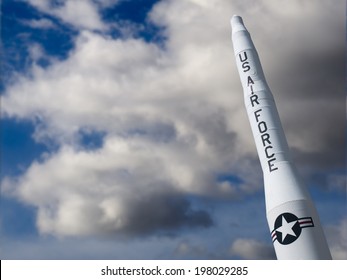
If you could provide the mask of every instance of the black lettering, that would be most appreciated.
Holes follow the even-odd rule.
[[[278,168],[279,167],[275,167],[275,166],[272,162],[276,160],[276,159],[274,156],[273,158],[268,160],[269,171],[271,172],[277,170]]]
[[[267,126],[265,122],[263,121],[262,121],[258,123],[258,128],[260,133],[263,133],[267,131]]]
[[[270,156],[268,150],[269,149],[274,148],[270,145],[265,148],[265,153],[267,158],[271,158],[274,157],[275,154],[273,152]]]
[[[250,76],[248,76],[247,81],[248,84],[246,85],[249,86],[250,84],[254,84],[254,82]]]
[[[271,141],[269,140],[270,136],[268,133],[265,133],[261,135],[262,142],[264,147],[266,146],[265,142],[266,142],[270,145],[271,145]]]
[[[156,268],[156,275],[162,275],[161,271],[161,267],[160,269],[157,265]]]
[[[255,111],[254,114],[257,122],[259,122],[259,119],[257,119],[261,116],[260,115],[259,113],[263,110],[261,109],[259,109]]]
[[[242,58],[241,53],[239,55],[240,61],[243,62],[247,60],[247,53],[245,52],[243,52],[244,56],[244,58]]]
[[[121,267],[123,268],[118,268],[119,275],[123,275],[121,276],[126,275],[125,272],[125,267]]]
[[[249,62],[247,61],[242,63],[243,72],[246,72],[250,70]]]
[[[265,155],[268,160],[267,162],[268,164],[269,171],[272,172],[278,169],[279,168],[275,166],[274,161],[276,161],[275,153],[270,151],[274,147],[270,144],[272,144],[270,140],[270,134],[266,133],[268,129],[265,121],[259,121],[260,119],[262,109],[261,108],[253,112],[254,113],[255,119],[258,125],[258,129],[261,135],[262,143],[264,147]],[[254,107],[254,103],[257,103],[259,106],[258,100],[258,96],[255,94],[250,96],[252,107]]]
[[[107,265],[106,268],[105,268],[101,270],[101,275],[117,275],[117,271],[114,271],[116,270],[109,268]]]
[[[256,104],[260,105],[258,101],[258,97],[255,93],[254,95],[251,95],[250,98],[252,107],[254,107],[254,103],[258,103]]]

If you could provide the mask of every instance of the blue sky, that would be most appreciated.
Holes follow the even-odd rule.
[[[232,14],[241,14],[256,44],[269,83],[274,95],[293,156],[316,204],[334,259],[347,259],[347,236],[345,165],[345,120],[344,63],[345,29],[344,1],[289,1],[266,1],[250,5],[252,1],[192,0],[131,1],[127,0],[67,0],[55,1],[33,0],[2,0],[2,62],[1,181],[1,242],[0,253],[2,259],[273,259],[274,255],[266,219],[262,175],[243,102],[242,91],[235,65],[230,37],[229,19]]]

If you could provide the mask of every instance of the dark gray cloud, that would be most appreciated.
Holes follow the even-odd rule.
[[[176,231],[184,227],[189,228],[199,227],[206,228],[212,226],[213,222],[209,213],[204,210],[197,210],[193,209],[188,199],[181,195],[170,193],[164,193],[162,194],[155,194],[151,196],[142,197],[140,201],[132,204],[133,206],[125,219],[128,221],[121,230],[120,234],[127,236],[143,234],[151,234],[155,232],[163,234],[175,234]]]
[[[345,67],[344,58],[345,54],[344,45],[339,45],[338,48],[332,47],[332,51],[325,51],[319,52],[319,47],[310,53],[302,53],[286,63],[283,70],[273,78],[276,82],[276,94],[278,91],[279,108],[283,123],[284,128],[287,133],[288,141],[293,150],[293,155],[297,163],[306,167],[311,166],[312,169],[328,170],[339,169],[344,169],[346,162],[346,135],[345,76]]]

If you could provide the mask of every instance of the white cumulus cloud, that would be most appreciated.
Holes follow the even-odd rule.
[[[79,29],[96,30],[103,30],[107,28],[103,21],[99,13],[99,6],[96,4],[100,4],[104,7],[116,3],[116,1],[108,0],[101,0],[97,1],[89,0],[62,0],[58,1],[46,0],[24,0],[39,10],[49,15],[56,17],[61,20],[65,23],[69,24],[74,27]]]

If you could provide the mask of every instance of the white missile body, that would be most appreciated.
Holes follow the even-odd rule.
[[[231,20],[233,46],[238,70],[244,93],[244,100],[252,131],[263,172],[267,218],[277,258],[282,259],[331,259],[331,255],[315,208],[308,192],[300,180],[289,154],[289,149],[272,94],[265,79],[258,55],[249,33],[245,27],[241,17],[233,16]]]

